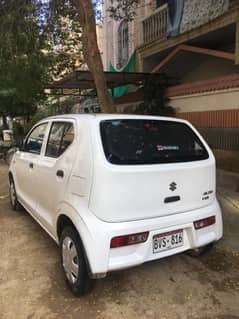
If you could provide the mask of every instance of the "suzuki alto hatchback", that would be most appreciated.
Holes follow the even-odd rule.
[[[216,198],[215,173],[215,159],[210,149],[198,132],[186,121],[170,118],[146,116],[117,115],[66,115],[48,118],[35,125],[26,137],[22,149],[15,153],[9,169],[10,198],[13,209],[17,209],[21,204],[60,246],[62,268],[68,285],[74,294],[80,295],[90,290],[92,279],[105,277],[108,272],[115,271],[186,251],[193,250],[199,253],[211,244],[222,237],[222,222],[221,211]]]

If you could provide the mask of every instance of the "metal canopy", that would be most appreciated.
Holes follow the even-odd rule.
[[[154,78],[161,82],[163,86],[164,85],[170,85],[170,81],[169,78],[162,74],[157,73],[151,74],[153,73],[144,73],[128,72],[130,73],[122,72],[104,72],[108,88],[113,88],[129,84],[140,85],[144,83],[148,78]],[[50,84],[45,87],[47,89],[78,89],[82,90],[89,89],[95,89],[95,84],[92,75],[89,71],[76,70],[63,78],[63,79]]]

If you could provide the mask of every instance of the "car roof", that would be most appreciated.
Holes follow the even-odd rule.
[[[173,121],[178,122],[189,123],[185,120],[173,117],[166,117],[158,116],[144,115],[126,114],[114,113],[116,114],[96,113],[92,113],[90,114],[67,114],[52,116],[45,119],[43,120],[48,120],[73,119],[78,121],[81,120],[89,120],[87,121],[93,120],[122,119],[141,119],[156,120]]]

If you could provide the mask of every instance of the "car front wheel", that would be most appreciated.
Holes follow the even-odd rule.
[[[10,201],[12,209],[16,211],[17,209],[18,211],[21,207],[20,203],[18,201],[15,185],[14,181],[12,177],[10,177],[9,182],[9,189]]]
[[[87,293],[92,289],[92,285],[93,281],[90,278],[88,274],[86,262],[84,254],[83,246],[81,242],[80,238],[76,230],[72,227],[66,227],[63,231],[61,235],[60,242],[61,258],[61,262],[66,281],[67,284],[71,291],[74,295],[79,296],[83,295]]]

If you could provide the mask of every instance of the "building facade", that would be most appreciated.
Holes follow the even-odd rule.
[[[122,21],[116,22],[112,20],[107,12],[110,0],[106,0],[104,6],[105,19],[103,26],[103,50],[104,66],[107,71],[110,63],[119,68],[126,62],[132,52],[136,51],[136,61],[135,70],[139,72],[158,72],[163,73],[177,80],[179,84],[167,90],[167,95],[170,99],[170,105],[176,109],[177,116],[191,121],[202,133],[209,143],[216,149],[236,152],[239,159],[239,0],[142,0],[137,10],[137,14],[134,20],[128,23],[128,46],[123,63],[122,59],[120,29]],[[120,111],[132,109],[142,101],[143,97],[139,91],[114,100]]]
[[[238,6],[238,0],[145,0],[141,0],[136,12],[136,16],[132,22],[127,22],[126,20],[116,21],[111,18],[109,12],[107,11],[111,4],[111,0],[105,0],[103,6],[103,14],[104,18],[103,27],[103,54],[104,66],[107,71],[111,62],[116,67],[122,67],[134,50],[136,50],[138,55],[138,62],[137,69],[143,71],[151,71],[156,66],[163,56],[158,54],[179,44],[191,42],[199,36],[210,33],[223,27],[223,28],[237,22]]]
[[[106,10],[112,5],[110,0],[105,0],[103,3],[103,62],[104,68],[107,72],[110,68],[111,63],[115,68],[120,70],[122,68],[126,65],[128,60],[135,50],[141,43],[141,33],[139,29],[138,31],[138,26],[145,17],[153,13],[160,1],[141,0],[139,6],[136,11],[136,15],[133,21],[129,22],[123,19],[120,21],[116,21],[110,17],[110,13]]]

